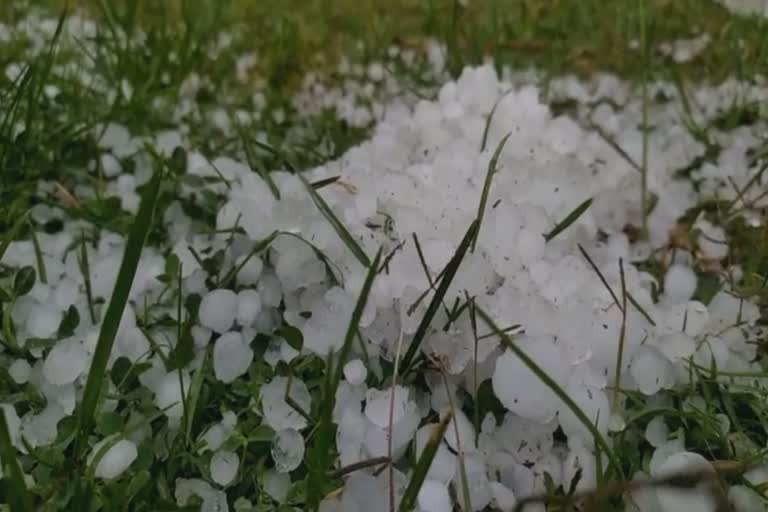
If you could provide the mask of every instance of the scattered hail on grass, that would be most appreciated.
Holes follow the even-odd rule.
[[[123,211],[136,212],[154,164],[143,144],[149,140],[169,159],[182,150],[187,157],[178,172],[196,180],[171,180],[176,195],[159,220],[168,236],[143,250],[110,359],[100,413],[164,417],[172,431],[189,429],[190,396],[200,397],[199,386],[213,386],[245,404],[243,411],[224,411],[197,431],[200,453],[211,453],[200,473],[175,480],[174,496],[180,506],[199,498],[206,510],[223,510],[256,497],[232,494],[244,465],[254,463],[242,447],[254,433],[239,425],[243,414],[269,447],[261,486],[275,502],[288,502],[295,470],[304,464],[324,373],[316,366],[341,350],[373,255],[380,247],[387,256],[376,277],[345,360],[333,410],[338,469],[360,464],[363,469],[345,474],[342,492],[328,494],[320,510],[387,510],[404,496],[414,461],[427,449],[442,418],[452,415],[416,500],[421,511],[439,512],[454,506],[512,510],[518,501],[543,492],[550,486],[582,491],[594,487],[613,462],[604,440],[627,429],[628,396],[647,398],[647,410],[669,405],[665,393],[693,385],[704,374],[755,393],[763,392],[755,378],[758,305],[739,296],[727,278],[740,270],[726,267],[705,298],[701,283],[714,280],[706,261],[728,265],[729,240],[723,227],[699,216],[688,247],[665,252],[682,217],[701,202],[714,200],[753,223],[766,203],[760,158],[751,158],[766,123],[709,132],[716,156],[687,127],[707,125],[738,96],[744,102],[766,100],[767,89],[735,81],[689,90],[687,100],[697,108],[685,114],[678,110],[680,91],[669,83],[650,83],[650,96],[670,100],[650,104],[648,127],[641,127],[642,105],[628,85],[607,74],[585,83],[566,77],[550,83],[549,101],[576,104],[570,115],[554,114],[532,74],[504,73],[501,79],[491,65],[465,69],[457,80],[444,83],[434,101],[398,96],[377,101],[373,85],[389,81],[385,68],[374,63],[346,89],[330,90],[310,79],[295,102],[300,110],[316,103],[361,126],[377,119],[369,139],[336,159],[297,176],[287,158],[266,174],[228,155],[207,158],[189,143],[182,127],[147,138],[114,123],[96,127],[102,158],[93,166],[107,185],[98,193],[117,198]],[[9,292],[4,293],[5,364],[15,384],[28,385],[45,398],[43,407],[25,407],[20,419],[13,403],[3,404],[11,438],[29,473],[36,468],[28,450],[53,444],[62,421],[76,412],[127,239],[50,204],[32,209],[32,220],[61,228],[11,243],[3,257]],[[119,479],[151,445],[152,423],[139,420],[139,427],[101,437],[90,449],[96,479]],[[654,451],[647,470],[654,479],[681,470],[715,470],[703,456],[686,451],[684,430],[672,431],[660,416],[648,422],[643,434]],[[714,510],[716,496],[661,488],[628,503],[638,511]],[[216,199],[216,226],[206,226],[188,213],[211,195]],[[131,410],[136,402],[119,395],[126,383],[154,399],[154,410]],[[738,485],[727,491],[733,503],[754,503],[753,487]],[[646,170],[639,166],[644,128],[652,148]],[[78,199],[101,197],[85,181],[73,189]],[[399,464],[392,473],[364,463],[375,457]],[[394,357],[415,350],[392,383]],[[755,468],[744,478],[755,487],[768,479]],[[653,202],[640,197],[643,171]],[[465,233],[475,233],[470,250],[460,242]],[[693,411],[702,405],[693,399],[684,406]],[[185,98],[179,111],[193,107]]]

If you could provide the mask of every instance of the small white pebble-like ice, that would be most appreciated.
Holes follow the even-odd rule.
[[[269,383],[262,386],[260,390],[261,404],[266,423],[276,431],[289,428],[299,430],[305,428],[307,424],[306,418],[285,400],[289,379],[285,377],[277,376]],[[299,379],[294,377],[290,385],[290,390],[288,395],[296,405],[306,412],[310,411],[312,398],[305,383]]]
[[[674,264],[668,268],[664,278],[664,292],[666,299],[673,303],[680,303],[689,300],[693,295],[696,289],[697,283],[697,278],[694,272],[690,267],[680,264]]]
[[[43,373],[47,381],[55,385],[59,386],[71,383],[81,375],[87,366],[89,358],[87,353],[80,342],[71,338],[65,340],[59,341],[51,350],[46,358],[43,368]]]
[[[236,453],[229,451],[218,451],[212,456],[209,468],[212,480],[219,485],[223,487],[230,485],[235,478],[238,472],[240,460]]]
[[[451,501],[448,489],[448,485],[442,482],[432,480],[428,480],[424,482],[419,490],[417,500],[419,507],[425,512],[446,512],[452,509]]]
[[[133,462],[138,457],[137,447],[133,442],[126,439],[121,439],[109,448],[100,460],[99,460],[95,470],[96,477],[107,480],[111,480],[120,476]],[[102,442],[94,446],[92,456],[96,456],[104,443]]]
[[[199,309],[199,317],[201,325],[219,333],[223,333],[229,330],[232,326],[237,314],[238,302],[238,298],[236,294],[230,290],[224,289],[217,289],[209,292],[202,298]]]
[[[353,386],[357,386],[365,382],[367,374],[367,370],[363,362],[359,359],[355,359],[348,362],[344,367],[343,372],[346,380]]]
[[[681,489],[668,487],[658,488],[656,492],[662,512],[714,512],[717,508],[715,498],[704,481],[692,489]],[[663,462],[654,476],[661,478],[681,474],[688,474],[700,472],[710,472],[714,474],[714,469],[708,461],[700,455],[692,452],[682,452],[672,455]]]
[[[265,471],[263,478],[264,489],[270,497],[279,503],[283,503],[286,499],[291,486],[291,481],[290,476],[286,473],[281,473],[272,469]]]
[[[229,383],[247,372],[253,358],[253,350],[244,342],[242,334],[238,332],[229,332],[224,334],[215,341],[213,354],[214,360],[214,371],[217,379],[225,383]]]
[[[12,363],[8,369],[8,372],[12,379],[18,384],[24,384],[28,381],[30,377],[31,367],[27,361],[23,359],[17,359]]]
[[[512,351],[505,351],[496,362],[496,369],[493,376],[493,389],[500,401],[506,408],[522,417],[535,422],[546,423],[554,417],[560,406],[560,400]],[[549,338],[528,338],[518,343],[529,356],[552,377],[556,379],[562,379],[567,376],[567,364],[564,356]]]
[[[271,444],[271,454],[277,471],[281,473],[287,473],[297,468],[303,460],[305,449],[304,439],[300,433],[294,429],[289,428],[276,432]]]

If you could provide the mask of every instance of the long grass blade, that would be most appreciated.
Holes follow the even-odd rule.
[[[76,445],[76,455],[81,456],[93,421],[109,358],[141,256],[144,245],[153,222],[154,211],[158,200],[163,175],[161,170],[157,170],[144,193],[139,210],[129,233],[124,253],[113,292],[102,324],[79,410],[78,418],[79,424],[79,433]]]
[[[559,223],[549,232],[544,235],[545,241],[549,242],[565,230],[572,224],[591,206],[593,199],[589,198],[574,209]]]
[[[415,467],[410,481],[405,491],[399,507],[399,512],[409,512],[415,508],[419,492],[426,478],[429,469],[434,459],[445,434],[452,417],[450,413],[445,415],[434,429],[433,433],[419,458]]]
[[[188,396],[187,397],[188,404],[187,404],[185,420],[185,437],[188,447],[191,443],[191,433],[200,396],[204,379],[205,372],[209,357],[210,349],[210,345],[203,356],[202,362],[191,382]]]
[[[492,331],[496,332],[504,347],[516,355],[530,370],[542,382],[568,407],[593,436],[597,445],[605,452],[611,465],[618,476],[623,477],[623,470],[620,462],[604,437],[597,429],[592,421],[561,387],[506,334],[500,329],[489,315],[479,306],[475,305],[476,314],[485,322]]]
[[[29,224],[31,240],[32,239],[35,256],[38,274],[42,283],[47,285],[47,272],[41,247],[37,236],[34,227],[31,222]]]
[[[488,166],[487,172],[482,191],[477,216],[478,229],[472,242],[472,253],[475,249],[477,240],[479,236],[479,229],[481,225],[488,199],[493,178],[497,170],[498,161],[506,143],[512,134],[511,132],[502,138],[496,148]]]
[[[4,409],[0,407],[0,457],[6,477],[9,481],[6,487],[8,494],[8,503],[13,511],[31,511],[33,510],[31,497],[26,487],[22,471],[18,463],[15,449],[12,443]]]
[[[362,265],[367,268],[371,265],[370,260],[362,248],[344,225],[336,216],[330,207],[318,193],[312,185],[301,173],[297,172],[296,175],[304,185],[310,196],[315,204],[334,229],[342,241],[355,256]]]
[[[317,508],[322,497],[322,492],[327,480],[327,472],[331,464],[330,457],[330,450],[334,443],[334,436],[332,420],[332,412],[335,406],[335,395],[343,375],[343,368],[348,358],[359,328],[359,324],[366,306],[382,256],[382,249],[380,248],[368,270],[367,274],[351,317],[342,346],[339,351],[334,364],[330,354],[327,360],[326,377],[324,384],[322,403],[320,410],[320,416],[314,441],[308,453],[308,459],[313,461],[307,481],[307,501],[308,509],[313,510]]]
[[[443,302],[443,300],[473,240],[475,240],[479,227],[479,220],[475,220],[469,227],[465,234],[456,251],[444,269],[443,276],[436,291],[431,300],[424,315],[421,320],[402,361],[403,372],[404,376],[408,373],[422,341],[425,337],[435,315]]]
[[[619,258],[619,263],[621,282],[622,299],[621,322],[620,331],[615,374],[614,379],[614,386],[612,406],[613,410],[617,410],[619,403],[619,393],[621,378],[622,365],[625,341],[626,333],[627,311],[627,293],[625,275],[624,271],[623,260]]]
[[[482,152],[486,149],[487,141],[490,131],[491,124],[498,106],[504,98],[510,94],[515,89],[510,89],[499,97],[494,104],[486,120],[482,138],[480,151]]]
[[[18,236],[28,217],[27,212],[21,216],[16,221],[8,231],[5,235],[0,246],[0,261],[10,245],[15,239]]]

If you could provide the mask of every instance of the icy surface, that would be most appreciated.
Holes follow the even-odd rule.
[[[287,473],[297,468],[301,463],[303,459],[305,448],[303,436],[296,430],[289,428],[277,432],[272,440],[271,453],[277,471],[281,473]]]

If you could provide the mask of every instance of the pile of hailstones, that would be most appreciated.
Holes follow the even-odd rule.
[[[388,454],[400,461],[413,440],[419,453],[436,425],[425,420],[453,410],[455,414],[418,498],[421,511],[445,511],[465,502],[458,467],[462,458],[473,508],[510,510],[519,499],[543,491],[545,474],[566,487],[580,472],[579,490],[596,485],[594,438],[568,407],[481,323],[477,347],[468,313],[456,318],[445,331],[446,313],[439,312],[422,346],[423,353],[442,366],[446,376],[425,369],[427,387],[368,388],[369,374],[381,375],[381,360],[391,361],[408,346],[431,296],[411,307],[453,256],[464,233],[475,218],[491,156],[504,136],[510,134],[498,162],[475,250],[467,254],[446,296],[446,303],[469,296],[502,327],[520,325],[514,341],[565,390],[604,435],[623,428],[623,402],[613,409],[612,387],[640,391],[657,407],[667,404],[661,391],[688,383],[690,363],[737,372],[754,371],[757,306],[730,294],[727,284],[707,305],[692,299],[698,283],[692,254],[680,250],[671,258],[662,283],[633,266],[662,250],[681,215],[703,197],[734,198],[756,172],[744,151],[758,142],[759,126],[713,135],[723,149],[717,163],[707,163],[693,173],[698,189],[672,175],[705,151],[686,131],[672,102],[650,107],[648,190],[658,198],[648,220],[649,242],[630,242],[622,228],[640,224],[640,172],[585,123],[596,123],[637,161],[641,161],[640,104],[620,81],[605,75],[588,84],[565,78],[552,85],[553,95],[577,100],[582,107],[577,116],[554,116],[528,77],[508,75],[501,81],[491,66],[465,69],[460,78],[443,86],[436,101],[386,103],[371,138],[334,161],[306,173],[311,181],[341,176],[319,192],[367,254],[394,252],[387,269],[377,277],[359,326],[366,344],[367,364],[358,345],[345,369],[332,418],[338,425],[339,467]],[[247,236],[202,234],[176,203],[165,212],[171,245],[144,250],[111,359],[147,360],[153,366],[139,377],[174,426],[183,414],[181,399],[212,338],[215,378],[229,384],[246,373],[254,357],[250,342],[258,332],[271,334],[284,322],[301,330],[304,351],[322,356],[339,349],[367,271],[318,209],[297,177],[281,170],[271,174],[282,198],[277,201],[266,182],[242,163],[223,157],[211,162],[191,151],[187,173],[205,177],[224,176],[229,183],[207,185],[227,198],[217,218],[218,229],[242,226]],[[99,326],[83,321],[73,336],[31,351],[37,362],[13,361],[8,371],[16,382],[33,384],[48,400],[45,409],[18,417],[13,405],[4,405],[19,452],[22,435],[33,448],[54,442],[58,420],[73,413],[92,357]],[[12,316],[19,340],[54,337],[64,311],[74,304],[83,320],[90,314],[76,251],[68,250],[81,231],[82,221],[66,221],[62,234],[38,234],[49,279],[16,301]],[[182,372],[167,372],[156,350],[168,350],[176,344],[175,329],[153,328],[154,350],[135,320],[143,304],[156,304],[154,314],[177,315],[158,281],[169,251],[182,262],[183,294],[200,294],[199,324],[193,328],[196,357]],[[284,501],[293,471],[303,460],[305,419],[283,400],[288,379],[275,376],[254,399],[253,408],[276,433],[272,449],[274,466],[263,479],[268,493]],[[202,435],[213,455],[209,475],[177,481],[176,495],[181,504],[196,494],[210,507],[227,507],[226,487],[237,480],[239,456],[222,448],[238,424],[231,410]],[[386,510],[390,476],[363,470],[348,476],[343,493],[324,502],[324,510]],[[660,418],[650,424],[646,436],[655,449],[649,475],[709,464],[700,456],[686,452],[683,432],[671,432]],[[93,297],[109,299],[125,243],[123,237],[103,232],[90,256]],[[96,476],[110,480],[129,468],[139,445],[152,432],[135,427],[99,460]],[[481,420],[480,432],[462,412],[462,398],[487,379],[507,412],[501,423],[490,414]],[[629,501],[638,510],[715,510],[711,499],[658,492],[639,494]],[[225,268],[240,265],[234,289],[211,289],[190,247],[201,254],[226,249]],[[717,88],[702,88],[692,93],[693,101],[706,106],[699,120],[715,114],[736,92],[760,100],[766,91],[730,81]],[[623,314],[578,249],[580,244],[591,257],[615,293],[621,297],[620,261],[624,262],[626,289],[640,307],[627,306],[622,368],[615,368]],[[139,156],[133,174],[115,173],[108,190],[134,212],[139,200],[134,189],[149,179],[149,161]],[[730,250],[723,229],[699,218],[695,226],[700,232],[697,251],[712,260],[723,260]],[[105,167],[114,168],[113,154],[123,155],[139,145],[123,127],[110,126],[102,140]],[[271,366],[299,355],[285,340],[274,336],[263,357]],[[35,260],[32,242],[20,240],[10,246],[3,263],[20,266]],[[543,236],[589,197],[594,202],[574,223],[548,243]],[[268,258],[246,258],[254,244],[277,230],[300,236],[280,235],[271,245]],[[309,410],[312,399],[304,382],[295,378],[290,393],[296,403]],[[748,505],[758,498],[748,487],[732,487],[730,499]],[[341,285],[333,285],[315,249],[325,254]],[[394,471],[396,495],[402,494],[409,474]],[[658,83],[651,92],[675,97],[674,87]],[[44,221],[58,212],[39,206],[34,214]],[[412,234],[417,234],[427,269],[421,263]],[[751,475],[756,486],[768,479],[764,471]],[[486,122],[493,107],[485,148],[481,150]],[[134,410],[128,423],[141,426],[141,415]],[[756,199],[747,191],[738,201]],[[726,271],[738,280],[738,267]],[[694,399],[686,407],[704,407]]]

